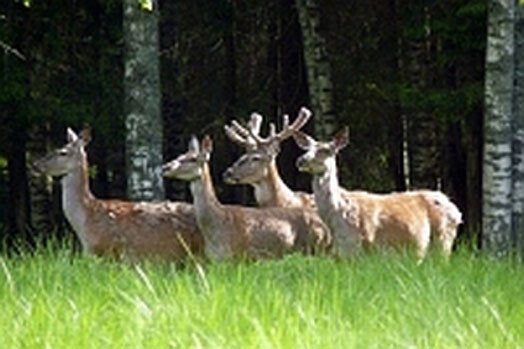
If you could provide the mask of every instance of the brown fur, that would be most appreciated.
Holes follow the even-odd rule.
[[[94,197],[89,188],[87,159],[84,148],[90,138],[85,129],[79,138],[69,129],[70,142],[64,147],[35,162],[35,166],[43,172],[53,175],[63,175],[62,182],[63,206],[66,217],[75,231],[86,251],[99,256],[126,257],[134,260],[143,258],[165,260],[181,260],[189,253],[199,254],[203,246],[203,238],[197,227],[192,206],[185,203],[172,203],[164,202],[152,203],[115,200],[101,200]]]
[[[414,245],[420,258],[425,257],[432,231],[436,241],[445,255],[449,255],[456,235],[457,228],[462,219],[460,211],[443,193],[436,191],[410,191],[401,193],[381,194],[373,194],[361,191],[347,191],[339,185],[337,174],[336,153],[348,143],[347,127],[337,134],[331,142],[319,142],[307,135],[297,131],[294,137],[298,145],[307,151],[297,161],[297,165],[301,171],[313,174],[313,189],[318,211],[323,220],[329,227],[334,237],[334,247],[338,254],[350,255],[362,245],[366,247],[379,246],[387,246],[397,248]]]
[[[134,259],[140,258],[167,260],[179,260],[187,255],[186,247],[193,253],[198,254],[203,244],[203,238],[198,230],[191,205],[183,203],[136,203],[114,200],[92,200],[85,209],[88,213],[87,219],[89,223],[86,228],[86,234],[91,237],[86,250],[96,255],[102,256],[106,255],[125,256]]]
[[[261,209],[221,204],[216,197],[207,162],[210,152],[210,139],[205,138],[202,147],[203,151],[194,150],[182,155],[164,166],[164,176],[184,179],[191,182],[191,190],[193,195],[195,214],[200,229],[204,235],[206,255],[211,259],[217,260],[241,257],[255,259],[277,257],[289,252],[296,251],[309,253],[313,250],[326,248],[330,245],[331,239],[327,228],[316,214],[309,209],[295,208],[267,208]],[[198,147],[198,143],[192,147]]]
[[[449,255],[456,233],[457,227],[461,222],[460,214],[457,209],[447,213],[445,207],[455,206],[442,193],[434,191],[411,191],[399,193],[383,194],[373,194],[365,192],[353,192],[344,190],[340,193],[345,202],[346,207],[352,207],[353,214],[347,217],[353,221],[362,241],[365,246],[379,245],[392,247],[415,246],[420,256],[424,256],[430,236],[424,236],[426,227],[434,234],[437,243],[445,254]],[[446,198],[442,201],[438,201],[434,198]]]

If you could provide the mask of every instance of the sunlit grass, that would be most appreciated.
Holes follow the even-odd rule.
[[[217,263],[191,264],[183,268],[145,263],[138,265],[106,261],[86,256],[71,256],[67,249],[41,249],[39,253],[17,257],[0,257],[0,334],[1,348],[318,348],[517,348],[524,343],[524,266],[512,260],[492,260],[463,251],[456,253],[448,263],[432,256],[418,267],[412,257],[398,254],[376,254],[361,256],[349,262],[324,257],[306,258],[293,255],[282,260],[253,263]]]

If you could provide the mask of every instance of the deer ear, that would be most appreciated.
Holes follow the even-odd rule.
[[[313,138],[306,134],[300,131],[296,131],[293,133],[293,137],[297,145],[304,150],[308,150],[309,149],[314,145],[316,141]]]
[[[188,144],[188,150],[193,152],[197,152],[198,153],[200,149],[199,142],[197,138],[193,135],[190,140]]]
[[[86,145],[91,141],[91,128],[89,125],[85,125],[83,129],[80,134],[80,138],[85,146]]]
[[[201,143],[202,152],[209,154],[213,151],[212,150],[213,144],[212,146],[212,141],[209,135],[205,135]]]
[[[348,145],[349,141],[349,131],[347,126],[345,126],[345,127],[337,132],[333,139],[332,143],[336,151],[338,151]]]
[[[76,142],[74,141],[78,140],[78,136],[72,129],[68,127],[67,130],[67,142],[69,143]]]

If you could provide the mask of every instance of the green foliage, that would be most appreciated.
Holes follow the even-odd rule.
[[[141,9],[147,11],[153,11],[154,5],[154,1],[152,0],[138,0],[138,2],[140,6]]]
[[[509,260],[492,260],[463,251],[456,253],[448,263],[432,256],[418,267],[413,256],[396,254],[363,255],[349,262],[317,257],[290,256],[282,260],[248,264],[244,263],[191,264],[180,270],[170,265],[114,263],[88,257],[73,256],[65,249],[44,248],[33,255],[9,258],[0,257],[0,301],[4,315],[0,320],[0,335],[4,346],[11,348],[97,348],[108,346],[115,348],[205,347],[220,348],[389,348],[393,347],[442,348],[518,347],[524,340],[521,328],[521,316],[524,309],[523,280],[517,276],[524,272],[522,264]]]

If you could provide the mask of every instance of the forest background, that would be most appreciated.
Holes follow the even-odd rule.
[[[254,204],[250,188],[226,186],[221,180],[221,172],[243,152],[225,137],[222,125],[234,119],[245,121],[254,110],[265,116],[264,133],[270,120],[281,126],[283,113],[295,117],[301,105],[313,108],[314,116],[304,130],[323,139],[343,125],[350,126],[350,146],[339,155],[340,181],[347,188],[383,192],[422,188],[439,189],[449,195],[465,215],[459,238],[480,246],[482,238],[483,159],[486,69],[490,2],[479,0],[406,1],[388,0],[364,1],[224,0],[152,1],[153,10],[134,6],[157,21],[161,103],[162,157],[167,161],[183,151],[191,135],[210,134],[216,143],[211,164],[218,195],[223,202]],[[92,191],[100,198],[129,198],[126,169],[125,84],[124,80],[126,36],[122,0],[65,1],[8,1],[0,11],[0,232],[3,242],[27,241],[70,234],[62,215],[58,182],[35,174],[30,165],[33,160],[65,142],[66,126],[77,130],[87,123],[93,128],[93,139],[88,149]],[[287,141],[278,160],[285,182],[292,188],[310,190],[310,178],[297,172],[294,163],[300,152],[292,141]],[[184,182],[165,182],[167,199],[192,201]],[[518,3],[513,0],[492,3],[513,3],[514,28],[519,28]]]

